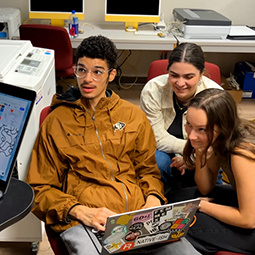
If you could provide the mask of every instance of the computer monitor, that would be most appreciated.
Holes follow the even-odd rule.
[[[51,21],[51,25],[60,26],[64,27],[64,20],[69,18],[72,12],[72,10],[75,10],[75,12],[79,19],[84,19],[84,0],[77,0],[69,2],[70,1],[56,0],[55,1],[49,0],[29,0],[29,18],[34,19],[50,19]]]
[[[131,31],[138,30],[138,23],[158,23],[160,20],[161,0],[155,0],[151,1],[145,0],[130,0],[125,2],[118,0],[105,0],[105,21],[124,22],[126,31]]]

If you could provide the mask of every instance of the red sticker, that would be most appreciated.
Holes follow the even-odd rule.
[[[122,245],[120,249],[123,251],[127,251],[133,248],[135,244],[133,243],[135,242],[129,242],[125,243],[124,245]]]

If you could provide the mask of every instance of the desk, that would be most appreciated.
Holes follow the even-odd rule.
[[[252,40],[240,40],[218,39],[186,39],[182,37],[168,33],[166,37],[162,38],[158,36],[136,35],[132,32],[126,32],[124,28],[124,24],[116,22],[107,22],[100,24],[94,24],[86,23],[83,21],[79,21],[79,26],[84,32],[76,38],[71,38],[72,48],[77,48],[84,38],[95,35],[102,35],[107,37],[113,41],[119,50],[164,50],[173,50],[175,44],[179,41],[179,43],[186,42],[192,42],[197,44],[201,46],[204,52],[231,53],[255,53],[255,42]],[[152,30],[151,24],[147,26],[140,26],[138,30]],[[34,20],[29,20],[24,23],[34,23]],[[42,20],[41,23],[46,24],[44,20]],[[15,38],[18,39],[18,36]]]
[[[80,29],[84,30],[83,34],[79,34],[78,38],[71,38],[72,47],[77,48],[84,38],[91,36],[98,35],[102,35],[112,40],[115,44],[118,50],[173,50],[176,40],[174,36],[170,34],[163,38],[155,35],[136,35],[132,32],[126,32],[124,28],[124,24],[120,24],[116,23],[112,24],[113,23],[107,24],[94,24],[92,25],[80,22]],[[142,26],[139,30],[146,30],[146,28]],[[151,31],[152,29],[151,25],[150,27]]]
[[[255,53],[255,41],[253,40],[240,40],[220,39],[186,39],[182,37],[178,36],[175,36],[179,43],[186,42],[190,42],[195,43],[202,47],[202,50],[205,52],[229,53]]]
[[[186,39],[182,37],[173,35],[168,33],[166,37],[162,38],[158,36],[136,35],[132,32],[126,32],[124,29],[124,24],[113,23],[95,24],[87,24],[80,21],[80,28],[82,28],[84,32],[83,34],[79,34],[79,37],[75,38],[71,38],[72,47],[76,49],[83,39],[89,36],[96,35],[103,35],[111,39],[116,45],[117,49],[124,50],[130,49],[131,50],[173,50],[175,44],[179,41],[179,43],[186,42],[192,42],[197,44],[201,46],[204,52],[231,53],[255,53],[255,42],[252,40],[240,40],[218,39]],[[147,27],[141,26],[138,30],[145,30],[152,29],[151,26]]]
[[[79,38],[71,38],[71,42],[73,49],[77,48],[84,38],[94,35],[103,35],[111,39],[115,44],[118,50],[131,50],[135,51],[132,60],[132,66],[136,65],[137,69],[133,73],[128,70],[128,76],[146,77],[150,63],[154,60],[160,58],[160,51],[172,51],[176,43],[188,42],[192,42],[200,45],[205,53],[208,53],[206,57],[207,61],[212,62],[219,65],[223,74],[227,76],[231,73],[233,73],[234,63],[245,60],[252,62],[254,62],[254,54],[250,54],[255,52],[255,41],[249,40],[210,39],[186,39],[177,35],[170,33],[164,39],[157,36],[137,35],[132,32],[126,32],[124,28],[124,23],[112,22],[103,22],[100,24],[86,23],[83,19],[78,26],[85,32],[83,34],[79,34]],[[139,26],[139,30],[152,30],[152,25],[147,25],[145,26]],[[219,55],[223,53],[228,53],[223,58]],[[34,23],[33,19],[26,22],[27,23]],[[144,61],[141,65],[139,61]],[[139,54],[142,54],[141,60]],[[151,52],[145,52],[143,51],[153,51]]]
[[[31,210],[34,198],[34,193],[30,185],[24,182],[14,178],[12,178],[9,185],[7,192],[0,201],[0,231],[1,231],[25,217],[30,211]]]

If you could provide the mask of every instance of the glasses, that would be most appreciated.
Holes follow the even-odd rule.
[[[93,80],[96,81],[100,81],[105,73],[108,73],[114,69],[110,69],[107,71],[100,68],[94,68],[89,70],[83,67],[79,66],[74,66],[74,72],[76,76],[76,77],[80,78],[84,78],[86,77],[88,73],[90,73]]]

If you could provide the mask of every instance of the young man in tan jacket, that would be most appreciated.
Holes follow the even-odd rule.
[[[74,229],[78,226],[85,226],[104,231],[107,217],[113,214],[161,205],[167,202],[163,194],[163,186],[160,179],[160,172],[157,166],[155,158],[156,142],[151,126],[145,114],[136,106],[119,98],[113,91],[107,89],[108,83],[114,80],[116,73],[116,67],[117,51],[112,41],[102,36],[93,36],[83,40],[77,50],[75,71],[79,88],[72,88],[62,95],[55,95],[52,102],[53,110],[42,125],[33,150],[31,164],[27,179],[28,183],[32,186],[35,192],[35,203],[32,211],[37,217],[63,236],[66,230]],[[169,254],[170,249],[175,255],[178,247],[183,251],[188,247],[188,252],[183,254],[191,254],[192,250],[197,254],[193,247],[185,239],[177,244],[160,245],[154,248],[134,250],[140,253],[153,250],[153,254]],[[69,250],[70,254],[95,254],[91,243],[85,242],[87,232],[80,233],[80,227],[78,237],[74,237],[75,246],[81,247],[75,252]]]

